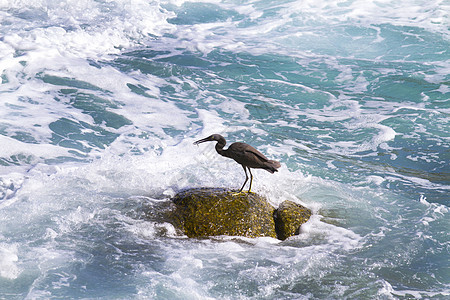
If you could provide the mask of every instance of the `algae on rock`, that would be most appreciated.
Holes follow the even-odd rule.
[[[181,228],[188,237],[201,237],[223,235],[235,236],[256,237],[267,236],[276,238],[275,225],[273,217],[274,209],[265,198],[254,193],[236,193],[233,191],[225,189],[207,188],[200,188],[183,191],[179,193],[174,197],[173,201],[176,207],[173,215],[177,226]]]
[[[291,201],[283,201],[279,206],[277,210],[275,211],[274,216],[277,235],[277,239],[284,240],[293,235],[298,235],[301,224],[305,223],[309,219],[311,215],[311,210]]]
[[[291,201],[284,201],[277,210],[263,197],[254,193],[237,193],[233,190],[214,188],[196,188],[180,192],[172,199],[173,207],[170,213],[170,218],[176,228],[189,237],[204,237],[221,235],[253,237],[271,237],[283,240],[291,236],[298,234],[300,226],[308,220],[311,215],[311,211],[304,207]]]

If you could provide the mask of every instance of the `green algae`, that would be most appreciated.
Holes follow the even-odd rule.
[[[275,209],[269,204],[265,198],[254,193],[237,193],[231,190],[210,188],[200,188],[198,189],[191,189],[178,193],[173,200],[175,204],[176,208],[174,212],[176,223],[184,232],[189,237],[200,237],[224,235],[233,236],[257,237],[266,236],[276,238],[275,225],[273,217]]]
[[[285,201],[280,204],[278,209],[275,211],[274,216],[277,235],[277,239],[284,240],[291,236],[299,234],[299,230],[301,225],[306,222],[310,218],[311,214],[311,210],[291,201]]]
[[[179,192],[172,200],[173,209],[169,212],[171,221],[178,231],[190,237],[204,237],[225,235],[230,236],[241,236],[253,238],[258,237],[271,237],[284,240],[291,236],[299,234],[299,227],[311,217],[311,210],[291,201],[283,201],[277,210],[262,196],[255,193],[237,193],[231,190],[216,188],[196,188]]]

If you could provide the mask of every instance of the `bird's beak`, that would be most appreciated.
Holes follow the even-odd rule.
[[[212,138],[208,137],[197,141],[192,144],[197,145],[201,143],[211,141],[211,139]]]

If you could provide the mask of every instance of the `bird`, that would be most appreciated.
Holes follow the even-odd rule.
[[[245,143],[239,142],[232,143],[228,148],[224,150],[226,143],[225,138],[219,134],[214,134],[194,142],[194,146],[202,143],[212,141],[218,142],[215,146],[217,153],[225,157],[232,158],[243,167],[246,177],[244,183],[238,193],[241,193],[248,180],[247,168],[250,174],[250,183],[248,193],[251,193],[251,191],[253,176],[251,172],[251,168],[258,168],[263,169],[271,173],[277,172],[281,165],[280,162],[274,160],[270,160],[260,152],[253,147]]]

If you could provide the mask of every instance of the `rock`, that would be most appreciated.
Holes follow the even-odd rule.
[[[196,188],[180,192],[172,199],[173,207],[170,213],[170,220],[176,228],[189,237],[202,237],[224,235],[232,236],[259,237],[266,236],[283,240],[293,235],[298,234],[300,225],[306,222],[311,215],[311,211],[304,207],[291,201],[284,201],[277,210],[263,197],[254,193],[242,193],[238,194],[234,191],[215,188]]]
[[[234,191],[225,189],[209,188],[198,188],[180,192],[173,199],[176,208],[173,214],[176,227],[181,228],[188,237],[201,237],[223,235],[253,237],[258,237],[267,236],[276,238],[275,226],[273,215],[275,209],[269,204],[265,198],[254,193],[242,193],[238,194]]]
[[[274,216],[277,235],[277,239],[284,240],[293,235],[298,235],[301,224],[305,223],[310,217],[312,213],[309,209],[304,207],[301,205],[291,201],[285,201],[280,204],[278,209],[275,211]]]

